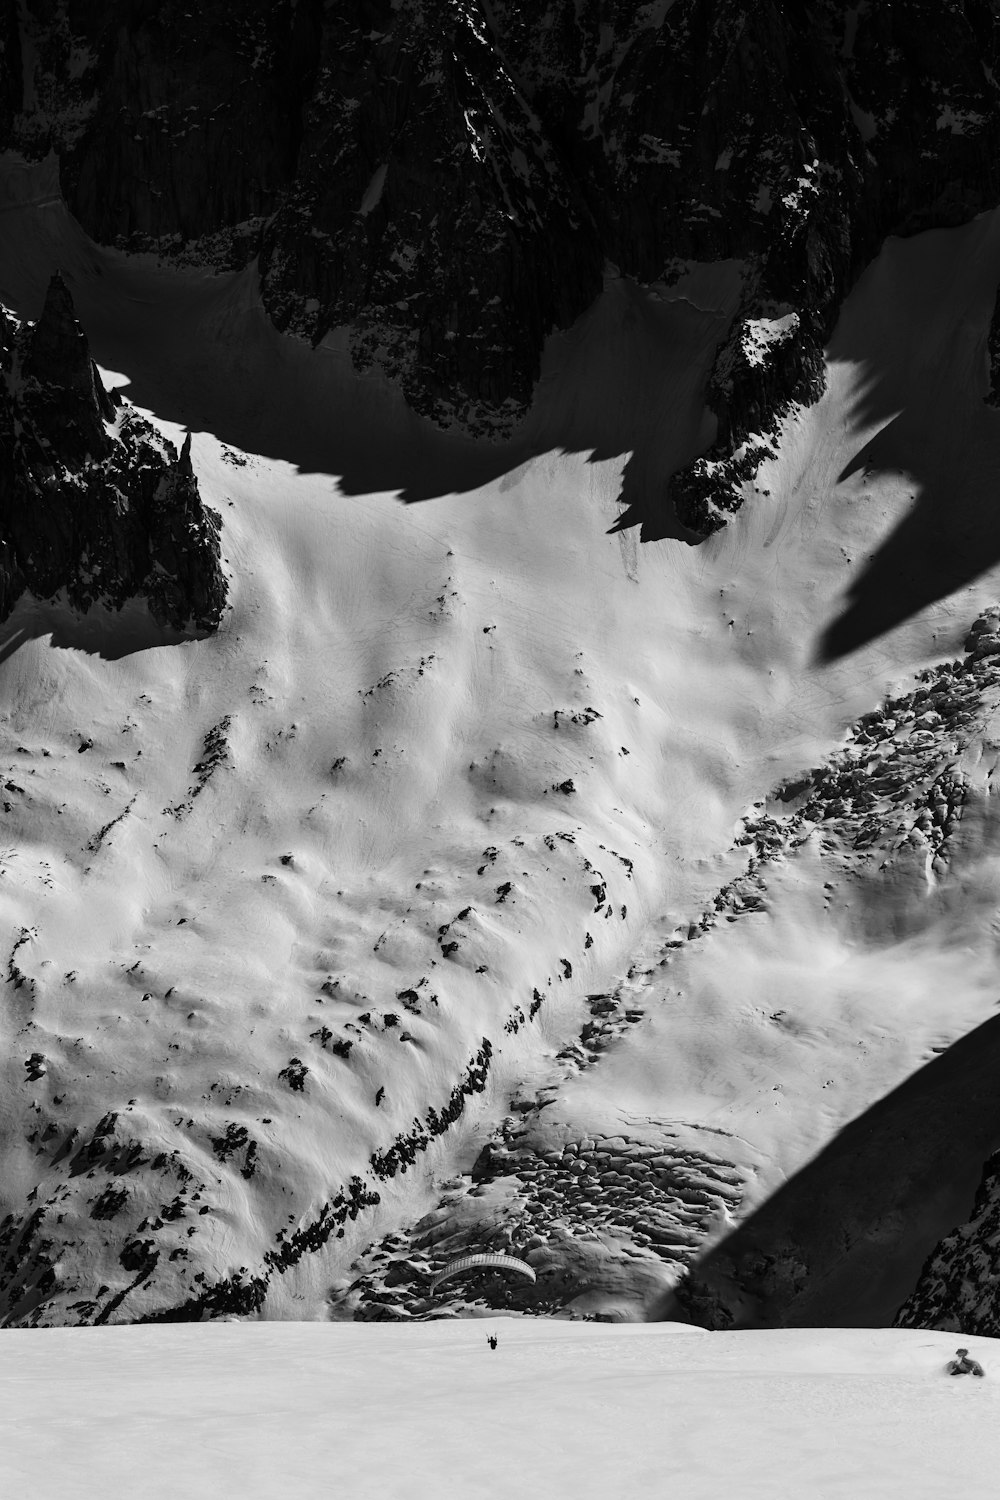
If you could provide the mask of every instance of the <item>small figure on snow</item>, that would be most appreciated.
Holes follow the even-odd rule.
[[[489,1334],[487,1341],[491,1350],[496,1350],[498,1344],[498,1340],[496,1334]],[[980,1369],[979,1373],[982,1373]]]
[[[967,1349],[959,1347],[956,1351],[956,1358],[949,1362],[947,1370],[950,1375],[959,1375],[970,1374],[981,1377],[985,1375],[982,1367],[976,1360],[969,1358]]]

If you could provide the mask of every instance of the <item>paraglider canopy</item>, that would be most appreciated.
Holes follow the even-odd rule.
[[[498,1269],[521,1277],[531,1283],[536,1282],[536,1275],[531,1266],[516,1257],[495,1253],[477,1253],[456,1258],[447,1264],[432,1280],[431,1291],[435,1291],[446,1281],[467,1271],[479,1269]]]

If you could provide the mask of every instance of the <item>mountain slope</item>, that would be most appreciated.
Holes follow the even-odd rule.
[[[695,451],[706,426],[701,390],[734,303],[732,267],[699,268],[656,297],[615,276],[586,318],[549,344],[534,409],[510,443],[484,450],[417,420],[380,375],[357,375],[343,336],[308,349],[270,328],[253,271],[170,270],[94,246],[59,204],[48,169],[8,160],[0,267],[1,296],[21,318],[38,316],[50,272],[61,268],[104,373],[175,443],[186,425],[201,493],[219,514],[232,609],[212,638],[144,648],[112,615],[88,636],[73,616],[14,610],[2,663],[8,834],[0,892],[5,938],[4,1315],[10,1323],[104,1322],[236,1312],[315,1317],[383,1287],[367,1251],[396,1233],[382,1259],[412,1260],[410,1231],[525,1242],[539,1231],[502,1151],[520,1150],[564,1222],[528,1252],[550,1271],[550,1306],[623,1317],[654,1314],[684,1270],[926,1056],[992,1013],[990,904],[973,905],[956,962],[947,913],[988,877],[993,803],[980,786],[989,698],[976,679],[953,745],[934,733],[917,802],[898,761],[901,799],[868,812],[895,875],[880,881],[823,844],[856,826],[833,806],[868,728],[850,729],[887,694],[912,706],[912,675],[958,657],[970,622],[1000,594],[989,538],[989,478],[1000,435],[984,406],[986,341],[1000,267],[996,218],[890,245],[858,285],[828,350],[823,400],[787,416],[750,507],[700,549],[613,529],[623,483],[655,453]],[[910,473],[878,460],[892,418],[946,400],[950,485],[965,496],[965,529],[951,530],[954,584],[935,593],[904,572],[847,654],[822,646],[925,501],[947,529],[930,438]],[[804,824],[779,801],[782,859],[763,859],[761,798],[822,766],[814,846],[792,849]],[[925,795],[933,843],[938,794],[964,811],[948,865],[907,841]],[[645,1228],[603,1203],[646,1160],[657,1177]],[[596,1181],[593,1216],[567,1187],[570,1156]],[[919,1255],[955,1220],[944,1203]]]

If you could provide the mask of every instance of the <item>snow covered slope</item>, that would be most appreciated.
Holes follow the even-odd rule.
[[[337,335],[313,350],[278,336],[263,316],[253,275],[166,270],[91,245],[60,204],[50,175],[9,162],[0,228],[0,301],[35,318],[51,271],[61,268],[105,375],[176,443],[189,427],[200,493],[221,515],[231,609],[213,638],[142,649],[141,613],[71,618],[59,601],[24,601],[5,628],[0,675],[5,833],[0,891],[4,960],[2,1154],[5,1319],[46,1325],[258,1311],[275,1318],[423,1313],[435,1246],[512,1246],[539,1265],[538,1307],[629,1317],[656,1315],[687,1267],[935,1054],[993,1016],[993,675],[972,676],[963,720],[916,726],[914,674],[959,657],[971,621],[1000,595],[990,507],[1000,427],[983,405],[986,333],[1000,269],[1000,218],[889,245],[849,301],[831,347],[824,399],[790,418],[735,523],[697,549],[671,537],[641,545],[615,518],[712,438],[699,394],[739,292],[738,267],[699,268],[658,296],[616,279],[573,330],[550,341],[535,409],[509,444],[485,448],[425,427],[376,376],[358,377]],[[872,835],[889,874],[852,855],[854,807],[830,810],[830,778],[860,740],[852,725],[890,693],[908,701],[875,750],[903,768]],[[895,1309],[964,1190],[959,1170],[939,1192],[939,1160],[926,1159],[889,1231],[876,1201],[858,1233],[898,1256],[873,1320]],[[942,852],[909,832],[924,825],[908,779],[918,765],[970,830]],[[655,1164],[654,1223],[604,1212],[601,1195],[630,1193],[643,1161]],[[529,1213],[523,1177],[490,1164],[513,1146],[554,1169]],[[985,1105],[961,1140],[970,1194],[995,1127]],[[777,813],[783,845],[765,860],[762,815]],[[821,808],[794,781],[810,770]],[[914,1233],[912,1202],[933,1198]]]
[[[975,1340],[971,1352],[985,1366],[986,1379],[951,1379],[943,1372],[956,1340],[929,1332],[777,1331],[709,1334],[673,1325],[619,1328],[500,1320],[403,1328],[279,1326],[8,1332],[0,1345],[0,1475],[7,1490],[57,1500],[139,1492],[150,1500],[238,1495],[263,1500],[282,1493],[318,1498],[335,1488],[360,1500],[428,1500],[443,1493],[492,1498],[522,1491],[562,1500],[682,1493],[691,1500],[734,1494],[747,1499],[930,1500],[949,1493],[990,1500],[1000,1455],[995,1341]],[[487,1348],[487,1329],[499,1335],[495,1352]]]

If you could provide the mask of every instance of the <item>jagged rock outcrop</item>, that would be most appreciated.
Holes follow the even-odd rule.
[[[21,36],[10,9],[1,19],[5,98],[21,150],[61,152],[64,189],[73,210],[97,240],[233,266],[259,254],[263,301],[277,326],[317,341],[333,326],[347,325],[357,368],[378,368],[400,385],[412,407],[443,425],[494,437],[509,432],[528,406],[545,335],[572,322],[595,298],[607,262],[645,285],[672,280],[689,261],[740,260],[744,298],[705,393],[719,423],[717,444],[674,482],[681,520],[704,535],[726,523],[789,403],[814,400],[824,387],[821,351],[848,287],[887,235],[960,222],[1000,201],[1000,12],[995,0],[904,0],[894,5],[696,0],[635,4],[556,0],[528,9],[512,0],[254,0],[241,7],[150,5],[134,0],[26,0]]]
[[[895,1326],[951,1330],[967,1335],[1000,1336],[1000,1294],[997,1287],[1000,1268],[1000,1151],[987,1160],[969,1221],[944,1238],[928,1258],[915,1289],[900,1309],[895,1320]]]
[[[189,438],[180,454],[121,398],[104,390],[64,280],[54,276],[38,323],[20,325],[0,311],[0,619],[8,617],[23,592],[47,599],[64,590],[72,606],[84,612],[98,600],[118,609],[130,598],[143,597],[157,623],[179,630],[217,628],[227,594],[221,564],[218,516],[202,503],[191,464]]]
[[[1000,288],[999,286],[987,338],[987,351],[989,382],[988,390],[984,399],[988,405],[1000,408]]]

